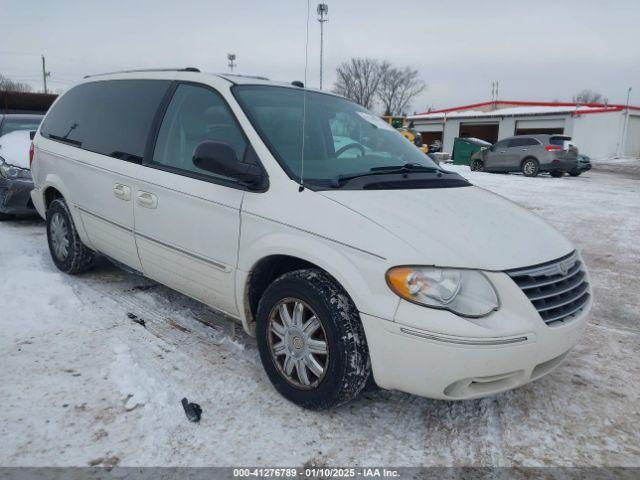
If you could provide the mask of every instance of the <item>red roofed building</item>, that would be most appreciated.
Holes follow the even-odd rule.
[[[581,152],[594,158],[608,158],[619,156],[640,157],[640,107],[597,103],[583,104],[560,102],[536,102],[499,100],[425,112],[408,117],[414,124],[414,128],[422,134],[424,143],[429,144],[437,139],[442,141],[444,152],[451,152],[455,137],[474,137],[493,143],[501,139],[520,134],[548,133],[569,135],[578,146]]]

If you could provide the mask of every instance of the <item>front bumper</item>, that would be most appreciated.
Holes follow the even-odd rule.
[[[34,186],[33,181],[26,179],[8,179],[0,177],[0,212],[7,214],[28,215],[37,213],[36,212],[31,199],[30,193]]]
[[[543,376],[561,364],[564,359],[583,334],[592,300],[570,321],[558,326],[549,326],[544,323],[531,303],[510,278],[503,274],[492,273],[493,281],[501,295],[502,307],[484,319],[466,320],[447,312],[401,302],[394,322],[365,314],[361,315],[369,348],[374,380],[380,387],[438,399],[458,400],[482,397],[518,387]]]

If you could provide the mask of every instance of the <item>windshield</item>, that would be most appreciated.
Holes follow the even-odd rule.
[[[348,176],[366,172],[382,167],[401,167],[408,164],[415,168],[439,169],[437,165],[426,155],[404,138],[390,125],[381,118],[358,105],[340,97],[314,92],[306,91],[304,155],[304,182],[324,185],[339,176]],[[233,92],[262,138],[292,179],[300,182],[302,150],[303,101],[305,91],[284,87],[262,86],[235,86]]]
[[[24,130],[35,131],[38,127],[41,121],[41,118],[5,118],[0,131],[0,136],[10,133],[14,131]]]

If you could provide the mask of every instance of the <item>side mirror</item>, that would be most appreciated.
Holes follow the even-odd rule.
[[[259,166],[254,164],[241,162],[237,157],[233,148],[224,142],[202,141],[196,148],[192,159],[193,163],[197,168],[216,174],[232,178],[237,180],[250,187],[256,187],[261,185],[263,176],[262,170]]]
[[[36,132],[37,131],[31,131],[29,132],[30,140],[33,140],[35,136]]]

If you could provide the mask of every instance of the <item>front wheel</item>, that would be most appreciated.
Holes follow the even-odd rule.
[[[355,398],[367,383],[370,372],[370,363],[367,344],[357,309],[344,290],[328,275],[321,270],[306,269],[286,273],[273,282],[267,289],[259,303],[257,315],[257,341],[262,364],[274,387],[288,400],[304,408],[321,409],[337,406]]]
[[[524,175],[528,177],[534,177],[538,175],[539,169],[539,165],[536,159],[530,158],[524,161],[521,168]]]
[[[70,212],[66,203],[63,198],[57,198],[51,202],[46,213],[46,226],[48,243],[52,259],[57,268],[66,273],[73,274],[84,272],[91,267],[95,256],[95,253],[83,244],[78,234]]]
[[[550,175],[555,178],[559,178],[563,176],[563,172],[559,171],[552,171],[551,170]]]
[[[569,172],[569,174],[570,176],[575,177],[579,176],[582,172],[577,170],[573,170]]]
[[[482,171],[484,167],[482,160],[477,159],[473,159],[470,166],[471,171]]]

